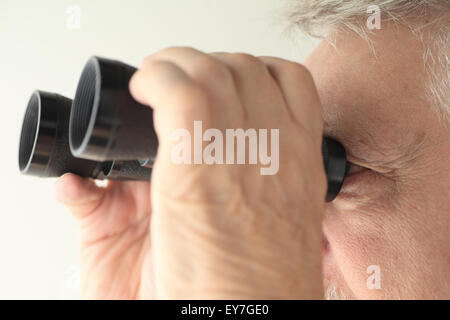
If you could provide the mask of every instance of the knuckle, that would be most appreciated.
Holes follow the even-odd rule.
[[[293,77],[301,79],[304,81],[312,81],[312,76],[310,72],[306,67],[301,64],[295,62],[289,61],[286,62],[281,64],[281,72],[286,72],[284,73],[289,74]]]
[[[242,71],[247,72],[245,71],[252,72],[260,76],[267,73],[267,68],[263,61],[252,55],[245,53],[236,53],[231,56],[231,64],[233,65],[233,69],[238,72]]]
[[[187,107],[193,107],[197,106],[200,107],[205,105],[206,100],[204,92],[197,86],[193,84],[180,84],[172,89],[172,93],[171,95],[174,103],[178,105],[183,105]]]
[[[167,62],[158,60],[147,59],[149,60],[144,60],[144,61],[138,72],[141,73],[141,71],[145,71],[151,69],[153,72],[153,69],[159,70],[157,69],[167,65]]]
[[[220,81],[229,79],[231,76],[230,72],[225,64],[224,64],[210,56],[205,55],[197,58],[193,64],[193,68],[192,72],[193,78],[202,81],[209,81],[212,79],[218,80]]]
[[[232,60],[240,64],[247,64],[262,65],[262,62],[256,57],[250,54],[244,53],[233,53],[231,57]]]
[[[179,51],[183,50],[188,51],[194,50],[193,48],[185,46],[169,46],[159,51],[158,54],[163,54],[170,53],[174,51]]]
[[[151,63],[153,56],[153,54],[149,54],[151,55],[148,55],[142,60],[140,65],[140,69],[144,68],[145,66]]]
[[[146,56],[142,61],[141,63],[141,67],[142,67],[152,62],[155,58],[159,57],[163,57],[169,55],[174,52],[183,50],[186,51],[192,51],[196,50],[190,47],[182,46],[171,46],[160,50],[156,52]]]
[[[207,96],[205,92],[199,86],[192,84],[188,85],[180,85],[174,88],[173,88],[171,96],[170,101],[172,105],[176,106],[178,117],[183,115],[188,117],[199,116],[200,114],[204,116],[209,114],[209,105]]]

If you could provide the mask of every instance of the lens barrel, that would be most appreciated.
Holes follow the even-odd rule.
[[[30,97],[23,121],[19,149],[19,169],[24,174],[42,177],[57,177],[69,172],[85,177],[89,177],[97,179],[119,179],[150,180],[151,168],[141,167],[137,160],[116,162],[112,161],[100,162],[77,158],[72,155],[69,144],[69,120],[72,102],[70,99],[57,94],[41,91],[35,91]]]
[[[155,159],[158,143],[156,134],[153,125],[153,112],[151,108],[140,104],[132,98],[128,89],[129,80],[136,70],[135,68],[118,61],[95,57],[91,57],[84,68],[79,81],[73,103],[69,129],[69,139],[72,152],[75,156],[98,161],[117,160]]]

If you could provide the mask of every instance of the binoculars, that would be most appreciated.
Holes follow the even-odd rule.
[[[58,94],[41,91],[36,91],[32,94],[27,106],[22,126],[19,149],[19,169],[24,174],[45,177],[57,177],[68,172],[95,179],[122,180],[150,180],[152,167],[157,153],[158,141],[153,125],[153,113],[152,109],[139,103],[132,98],[128,89],[129,80],[137,69],[118,61],[97,57],[93,57],[88,60],[81,74],[73,101]],[[332,201],[339,192],[348,169],[345,150],[339,142],[324,136],[322,146],[323,161],[328,183],[326,201]]]

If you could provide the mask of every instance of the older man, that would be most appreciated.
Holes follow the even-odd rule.
[[[450,298],[450,177],[449,34],[450,0],[377,1],[307,0],[295,1],[289,15],[295,24],[313,34],[327,25],[327,37],[305,62],[305,66],[272,57],[255,57],[243,54],[205,53],[189,48],[169,48],[148,57],[130,82],[130,89],[135,99],[154,108],[155,125],[160,143],[151,186],[147,183],[115,182],[104,188],[70,174],[58,179],[55,197],[70,208],[80,225],[82,286],[87,298],[321,298],[326,290],[328,297],[368,298]],[[171,160],[172,132],[180,127],[192,131],[195,120],[210,128],[279,128],[279,172],[271,176],[259,175],[259,165],[175,165]],[[332,203],[324,204],[325,183],[320,151],[322,134],[337,138],[345,147],[352,166],[339,196]],[[381,17],[380,29],[367,27],[367,7],[379,5]]]

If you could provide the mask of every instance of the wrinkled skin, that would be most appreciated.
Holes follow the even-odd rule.
[[[439,121],[425,93],[428,78],[422,59],[424,47],[406,28],[385,24],[371,36],[374,53],[365,41],[355,35],[347,34],[336,37],[337,49],[324,42],[312,54],[305,63],[313,75],[323,105],[324,131],[343,142],[349,154],[349,160],[361,166],[353,168],[354,174],[348,177],[338,198],[326,206],[324,221],[324,233],[327,240],[323,263],[326,282],[333,286],[345,297],[369,299],[376,298],[450,298],[450,132],[448,122]],[[367,269],[371,265],[380,266],[381,289],[369,290],[366,285]],[[429,37],[428,31],[424,37],[425,43]]]
[[[224,54],[207,55],[185,48],[174,48],[162,51],[146,59],[130,84],[131,92],[138,101],[153,106],[160,147],[151,185],[143,182],[110,183],[106,188],[97,187],[90,181],[68,174],[56,182],[56,198],[69,207],[80,226],[82,289],[87,298],[316,298],[322,297],[321,257],[326,283],[337,286],[340,293],[350,298],[450,298],[450,277],[450,215],[449,184],[450,133],[447,125],[438,121],[425,95],[426,75],[421,56],[424,48],[406,29],[385,27],[371,36],[377,59],[365,41],[349,33],[337,38],[337,50],[323,42],[305,62],[312,75],[320,97],[320,106],[310,74],[301,66],[278,59]],[[258,166],[175,166],[170,162],[171,132],[178,127],[192,128],[192,120],[204,120],[204,126],[219,128],[280,128],[280,170],[276,176],[260,176]],[[320,138],[322,131],[344,143],[354,166],[338,198],[323,209],[325,182],[320,157]],[[381,290],[368,290],[366,268],[371,265],[379,265],[381,273]],[[325,241],[322,245],[322,225]]]

